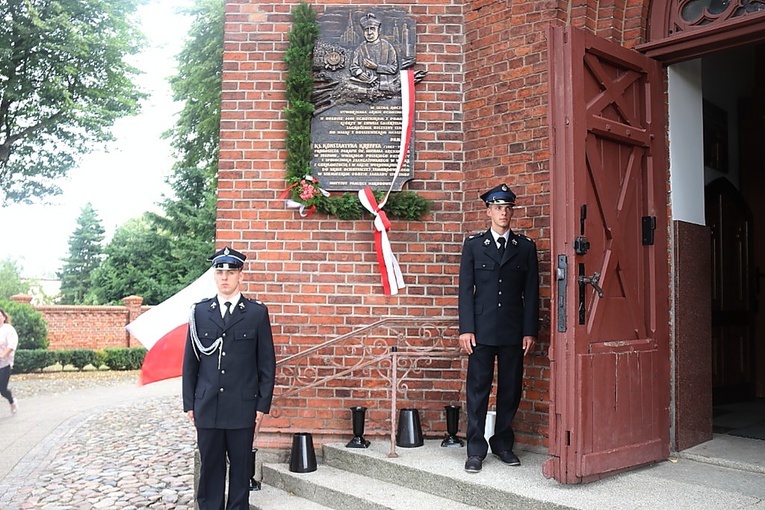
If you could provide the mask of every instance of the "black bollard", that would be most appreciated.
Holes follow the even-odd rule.
[[[463,441],[457,437],[459,421],[460,406],[452,405],[445,405],[447,429],[447,437],[442,441],[441,446],[444,447],[463,447],[464,445]]]
[[[317,470],[317,465],[316,456],[311,433],[300,432],[293,434],[293,440],[289,464],[289,471],[297,473],[305,473],[312,472]]]
[[[399,416],[398,432],[396,438],[396,442],[397,446],[410,448],[423,446],[424,442],[419,414],[418,410],[413,408],[400,409]]]
[[[345,446],[348,448],[368,448],[370,444],[370,441],[364,439],[363,435],[365,426],[365,412],[367,408],[362,406],[355,406],[350,408],[352,413],[353,439]]]

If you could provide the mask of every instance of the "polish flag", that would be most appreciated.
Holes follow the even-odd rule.
[[[148,350],[142,365],[139,384],[143,385],[162,380],[181,376],[183,358],[190,314],[193,304],[218,294],[213,275],[215,268],[211,268],[191,284],[158,305],[143,313],[125,328]]]

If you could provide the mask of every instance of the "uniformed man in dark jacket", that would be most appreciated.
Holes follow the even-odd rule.
[[[247,298],[240,293],[245,255],[227,247],[213,254],[210,260],[215,269],[214,276],[218,291],[217,295],[194,305],[190,319],[182,370],[183,408],[196,428],[201,465],[197,496],[199,510],[224,510],[226,459],[229,463],[228,501],[225,508],[229,510],[248,510],[250,472],[252,464],[252,448],[255,435],[265,414],[269,412],[273,394],[275,371],[275,356],[268,310],[262,302]]]
[[[459,272],[459,341],[461,349],[469,354],[466,385],[467,422],[467,459],[464,469],[470,473],[480,472],[489,448],[506,465],[520,465],[520,461],[513,451],[514,435],[511,425],[521,399],[524,356],[532,350],[538,333],[538,306],[539,284],[537,253],[534,241],[524,236],[513,233],[509,228],[516,196],[504,183],[480,195],[487,207],[487,215],[491,221],[491,227],[488,231],[468,237],[464,242]],[[487,444],[485,437],[485,423],[494,372],[495,357],[497,361],[496,417],[494,433]]]

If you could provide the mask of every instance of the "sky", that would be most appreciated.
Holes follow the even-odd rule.
[[[171,172],[173,161],[170,141],[161,138],[162,133],[173,126],[181,105],[172,101],[172,95],[167,78],[176,73],[175,56],[181,51],[190,23],[190,18],[179,13],[179,9],[191,7],[194,0],[148,0],[138,11],[141,28],[147,38],[146,49],[130,61],[145,73],[135,80],[139,87],[151,96],[143,101],[140,115],[117,120],[112,131],[116,139],[106,150],[98,149],[82,158],[80,163],[59,184],[63,191],[62,195],[46,199],[45,204],[0,206],[0,223],[3,235],[0,239],[0,260],[10,259],[18,262],[23,277],[34,279],[54,279],[68,253],[69,239],[77,226],[77,219],[87,203],[91,203],[106,230],[105,245],[117,227],[147,211],[158,211],[157,203],[172,192],[164,180]]]

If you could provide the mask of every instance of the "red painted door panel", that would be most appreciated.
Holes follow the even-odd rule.
[[[544,466],[545,474],[567,484],[594,480],[625,469],[666,458],[669,452],[669,369],[667,211],[665,130],[663,74],[659,63],[586,32],[568,27],[550,30],[551,77],[552,177],[552,248],[554,268],[553,295],[557,310],[551,346],[551,397],[550,458]]]

